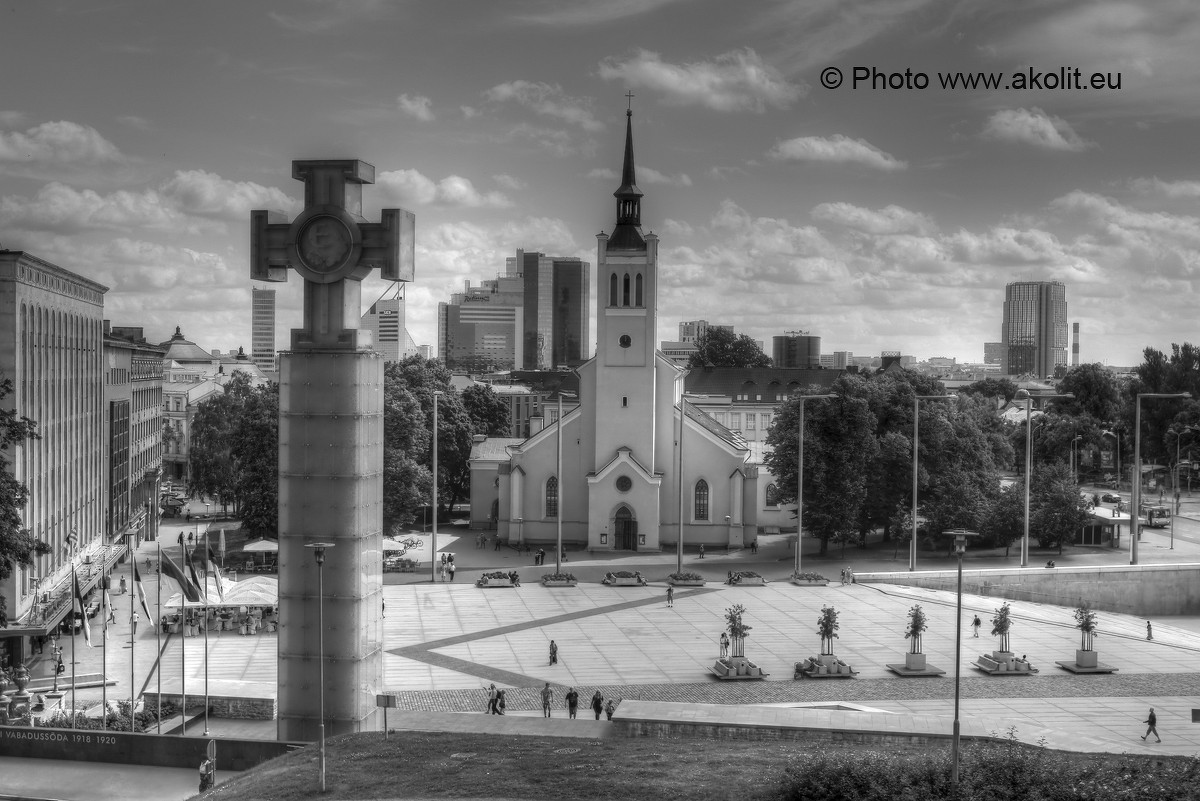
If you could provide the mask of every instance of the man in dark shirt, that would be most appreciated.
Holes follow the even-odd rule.
[[[579,696],[576,690],[572,687],[571,687],[565,697],[566,699],[570,719],[576,719]]]
[[[1148,723],[1148,729],[1145,735],[1143,735],[1141,739],[1146,740],[1149,734],[1154,733],[1157,742],[1161,743],[1161,739],[1156,730],[1156,716],[1153,708],[1151,706],[1147,720],[1143,722]]]

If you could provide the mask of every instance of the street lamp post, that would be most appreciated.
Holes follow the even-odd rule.
[[[1180,399],[1192,397],[1190,393],[1138,393],[1135,402],[1135,423],[1134,472],[1131,482],[1131,528],[1130,565],[1138,565],[1138,541],[1140,537],[1140,492],[1141,488],[1140,417],[1141,402],[1143,398],[1160,399]]]
[[[1179,467],[1181,456],[1181,438],[1183,433],[1200,431],[1200,427],[1186,426],[1182,431],[1168,430],[1167,434],[1175,436],[1177,449],[1172,486],[1172,490],[1174,497],[1174,502],[1172,506],[1170,529],[1170,549],[1173,549],[1175,518],[1178,514],[1180,493],[1179,480]]]
[[[432,519],[431,550],[431,581],[436,583],[438,562],[437,554],[438,465],[438,400],[445,393],[436,389],[433,393],[433,426],[432,449],[432,501],[430,515]]]
[[[833,394],[823,394],[821,395],[798,395],[799,409],[798,440],[798,473],[797,496],[797,535],[794,566],[794,576],[799,576],[801,572],[801,557],[803,530],[803,493],[804,459],[805,405],[806,400],[822,400],[837,397]]]
[[[326,790],[326,756],[325,733],[325,700],[324,667],[325,663],[323,609],[324,605],[323,584],[323,568],[326,550],[335,546],[335,543],[319,542],[304,545],[313,550],[318,570],[318,650],[319,684],[319,788],[323,794]]]
[[[565,392],[560,389],[557,394],[558,412],[556,424],[557,444],[557,462],[556,473],[558,481],[557,491],[558,495],[556,515],[556,574],[561,573],[562,541],[562,522],[565,511],[564,495],[565,485],[563,474],[563,450],[562,443],[563,421],[563,400],[564,396],[575,399],[574,393]]]
[[[1120,465],[1119,431],[1103,430],[1102,435],[1114,437],[1115,441],[1115,448],[1116,452],[1115,456],[1116,476],[1115,488],[1119,493],[1121,476]]]
[[[950,394],[946,395],[915,395],[913,403],[914,415],[914,431],[912,447],[913,464],[912,471],[912,532],[910,546],[910,558],[909,571],[915,571],[917,556],[918,523],[917,519],[918,499],[918,462],[919,428],[919,404],[921,400],[936,400],[955,399],[957,395]]]
[[[1033,397],[1027,390],[1022,389],[1017,392],[1013,399],[1025,400],[1026,434],[1025,480],[1024,495],[1024,528],[1021,549],[1020,567],[1028,567],[1030,529],[1030,506],[1031,484],[1032,453],[1031,416]],[[1075,397],[1073,393],[1038,395],[1044,399],[1066,399]]]
[[[959,784],[959,756],[960,734],[959,704],[960,696],[959,690],[961,657],[962,603],[962,562],[968,538],[978,536],[975,532],[960,530],[953,530],[954,540],[954,549],[958,559],[957,576],[956,629],[955,678],[954,712],[952,735],[952,771],[951,780],[953,785]]]

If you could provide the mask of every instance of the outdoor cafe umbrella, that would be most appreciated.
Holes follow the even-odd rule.
[[[277,553],[279,549],[278,542],[274,540],[262,539],[245,542],[243,547],[243,551],[252,553],[263,552],[273,552]]]
[[[385,536],[382,540],[382,550],[385,552],[395,552],[397,551],[403,553],[409,549],[409,546],[402,542]]]

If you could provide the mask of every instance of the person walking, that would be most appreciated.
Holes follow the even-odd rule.
[[[844,586],[846,582],[846,569],[842,568],[840,572],[840,584]]]
[[[704,554],[705,550],[702,542],[699,546],[699,559],[703,559],[704,558]]]
[[[116,622],[116,611],[115,606],[110,600],[106,599],[107,601],[108,611],[107,622],[115,624]]]
[[[441,581],[445,583],[446,579],[447,567],[444,558],[440,564],[439,572]]]
[[[1149,641],[1153,640],[1152,626],[1150,621],[1147,619],[1146,626],[1146,639]]]
[[[595,715],[595,720],[599,720],[604,707],[604,700],[600,691],[596,690],[591,700],[591,705]]]
[[[578,692],[572,687],[571,687],[565,697],[568,709],[569,719],[576,719],[579,697]]]
[[[673,586],[668,585],[666,596],[667,600],[667,607],[673,607],[673,600],[674,590]]]
[[[135,608],[131,614],[131,637],[136,635],[137,626],[139,621],[139,616]]]
[[[506,690],[501,689],[497,691],[497,714],[501,715],[505,715],[506,703]]]
[[[729,644],[730,643],[728,635],[725,631],[722,631],[719,641],[720,645],[720,656],[725,658],[728,654]]]
[[[558,663],[558,647],[555,641],[551,639],[549,647],[549,665],[553,666]]]
[[[758,546],[757,539],[753,539],[751,543],[751,548],[752,554],[757,554]]]
[[[199,767],[199,791],[202,793],[213,787],[215,776],[215,765],[211,758],[206,755]]]
[[[455,573],[455,565],[453,561],[449,561],[446,566],[450,582],[453,582]]]
[[[1141,737],[1145,742],[1149,734],[1154,733],[1157,742],[1161,743],[1161,739],[1156,730],[1156,717],[1153,706],[1149,710],[1148,718],[1144,722],[1148,724],[1148,728],[1146,734]]]
[[[975,615],[973,619],[971,624],[973,631],[973,637],[978,638],[981,625],[981,621],[978,615]]]
[[[544,687],[541,691],[542,707],[544,717],[549,718],[551,717],[551,708],[553,700],[553,690],[547,681]]]
[[[611,698],[607,700],[605,706],[605,710],[606,716],[608,721],[611,721],[616,708],[616,702]]]
[[[488,699],[488,705],[486,714],[499,714],[497,709],[498,693],[497,689],[494,683],[492,683],[489,688]]]

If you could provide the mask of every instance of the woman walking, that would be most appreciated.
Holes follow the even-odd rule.
[[[600,691],[596,690],[591,700],[591,704],[597,721],[599,720],[604,708],[604,700]]]

